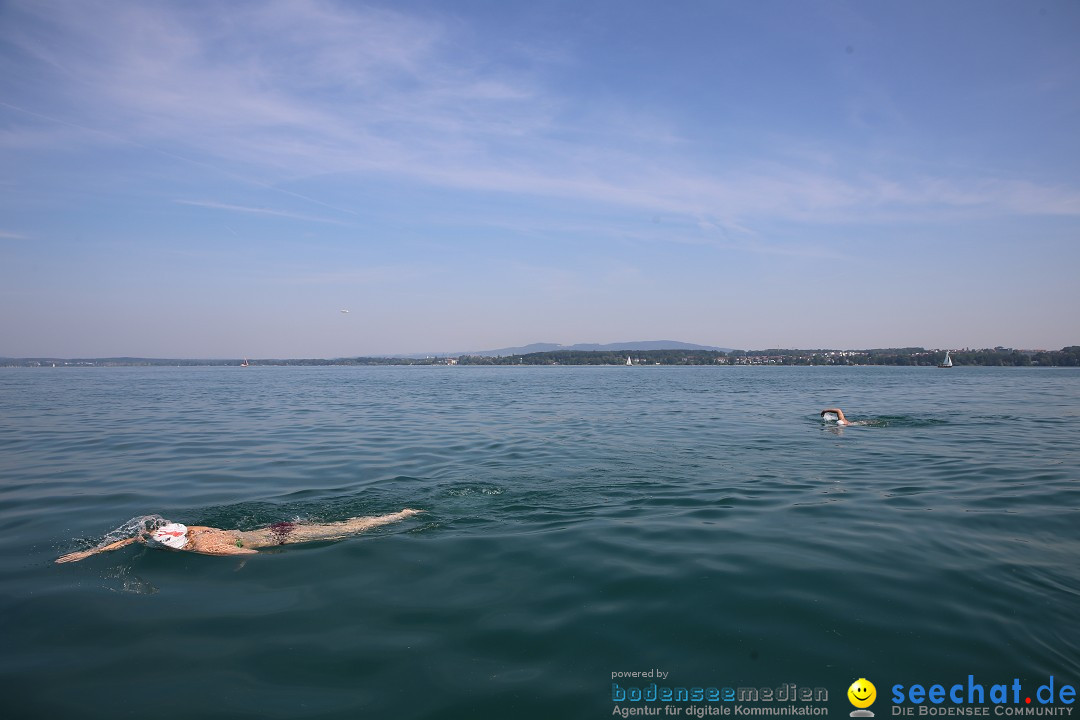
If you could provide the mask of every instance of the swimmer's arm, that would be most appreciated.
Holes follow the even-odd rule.
[[[837,422],[840,425],[844,425],[851,424],[851,421],[847,420],[841,408],[828,408],[821,411],[823,416],[826,413],[835,413],[838,419]]]
[[[95,554],[117,550],[141,539],[140,537],[133,537],[111,543],[84,551],[80,551],[67,554],[57,559],[55,563],[65,563],[69,562],[80,561]]]

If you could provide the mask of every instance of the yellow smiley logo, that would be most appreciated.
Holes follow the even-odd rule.
[[[858,678],[849,688],[847,694],[850,702],[857,708],[866,708],[873,704],[876,698],[876,688],[872,683],[864,678]]]

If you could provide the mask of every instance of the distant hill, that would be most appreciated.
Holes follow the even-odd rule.
[[[601,344],[585,344],[563,345],[551,343],[534,343],[525,346],[466,352],[445,353],[441,356],[458,357],[465,355],[484,357],[499,357],[542,352],[569,351],[635,351],[658,350],[700,350],[729,352],[731,348],[722,348],[668,340],[638,341]]]

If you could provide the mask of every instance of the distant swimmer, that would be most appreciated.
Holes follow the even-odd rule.
[[[854,424],[845,417],[843,411],[839,408],[829,408],[821,411],[821,416],[824,421],[829,422],[836,422],[836,424],[842,426]]]
[[[151,516],[142,520],[135,536],[102,545],[88,550],[71,553],[56,559],[57,564],[78,561],[98,553],[113,551],[136,542],[142,542],[148,546],[187,551],[208,555],[243,555],[257,553],[258,549],[282,545],[344,538],[384,525],[400,521],[422,512],[414,509],[404,509],[399,512],[378,516],[358,517],[335,523],[309,524],[290,522],[279,522],[262,529],[251,531],[227,530],[203,526],[190,526],[169,522],[157,516]]]
[[[855,421],[847,419],[840,408],[829,408],[821,411],[822,420],[828,423],[834,422],[839,426],[879,426],[885,424],[880,420],[861,420]]]

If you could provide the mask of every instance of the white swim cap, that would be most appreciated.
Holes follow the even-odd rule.
[[[838,414],[831,412],[823,412],[822,415],[823,420],[827,422],[838,421]]]
[[[158,528],[152,533],[151,537],[154,542],[175,549],[181,549],[187,544],[187,526],[177,523],[170,523]]]

